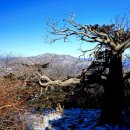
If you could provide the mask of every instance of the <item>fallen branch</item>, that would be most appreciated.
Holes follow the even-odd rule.
[[[43,88],[40,89],[45,88],[45,92],[48,91],[48,87],[51,86],[58,86],[62,87],[66,86],[75,85],[80,83],[80,79],[76,78],[71,78],[67,80],[63,81],[57,80],[54,81],[47,77],[48,76],[41,75],[38,73],[37,73],[40,77],[38,81],[39,81],[39,85]],[[45,82],[42,82],[43,81]]]
[[[54,81],[50,79],[46,76],[41,76],[39,82],[40,85],[44,87],[55,85],[60,86],[66,86],[74,84],[76,84],[80,83],[80,79],[76,78],[71,78],[67,80],[63,81],[57,80]],[[43,79],[47,81],[46,83],[42,83],[42,81]],[[48,79],[50,80],[47,80]]]

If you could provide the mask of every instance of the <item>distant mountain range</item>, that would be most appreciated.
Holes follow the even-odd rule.
[[[73,57],[69,55],[62,55],[46,53],[37,56],[29,57],[9,57],[1,58],[0,61],[0,75],[4,75],[8,73],[13,72],[19,69],[19,68],[23,69],[23,65],[33,65],[35,66],[37,64],[42,65],[48,63],[49,63],[48,67],[47,68],[42,70],[43,74],[50,77],[58,79],[63,79],[68,76],[72,76],[80,74],[82,69],[87,68],[91,63],[92,59],[88,58],[84,58],[78,59],[80,58]],[[123,62],[124,66],[125,69],[130,70],[130,61],[125,61],[127,62]]]
[[[65,76],[69,76],[79,74],[83,68],[87,68],[90,65],[91,61],[90,59],[81,59],[74,57],[73,57],[69,55],[61,55],[45,53],[37,56],[29,57],[9,57],[1,58],[0,61],[0,75],[4,75],[5,74],[16,70],[21,67],[21,69],[23,64],[32,65],[40,64],[40,65],[44,64],[49,63],[48,68],[46,69],[44,69],[44,74],[51,77],[53,75],[58,78],[64,79]],[[54,76],[53,77],[54,79]]]

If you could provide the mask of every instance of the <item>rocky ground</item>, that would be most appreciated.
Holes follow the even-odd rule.
[[[28,125],[28,130],[129,130],[130,128],[130,127],[126,126],[127,125],[122,125],[122,126],[105,124],[102,126],[96,126],[96,124],[98,121],[98,120],[100,113],[100,109],[82,109],[76,108],[74,109],[66,109],[63,114],[53,112],[49,113],[48,113],[44,111],[43,110],[42,114],[31,113],[27,116],[26,121]],[[128,121],[128,120],[130,117],[126,117],[128,118],[123,119]]]

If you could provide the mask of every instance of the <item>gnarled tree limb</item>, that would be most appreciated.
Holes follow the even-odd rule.
[[[62,20],[64,21],[70,24],[70,25],[62,27],[58,27],[58,23],[54,24],[48,24],[51,30],[50,33],[54,35],[58,35],[62,37],[58,38],[52,41],[54,42],[60,39],[64,39],[64,41],[71,36],[75,35],[78,38],[83,41],[88,42],[97,42],[109,49],[112,50],[112,55],[119,54],[119,53],[122,54],[126,48],[127,49],[130,45],[130,27],[127,28],[123,25],[128,24],[128,23],[123,20],[124,23],[122,25],[122,21],[120,24],[119,22],[118,28],[116,24],[106,25],[101,25],[103,26],[97,25],[85,25],[79,24],[74,21],[71,19],[66,19]]]
[[[43,92],[42,93],[43,89],[44,88],[45,88],[45,92],[49,91],[48,90],[48,87],[51,86],[57,86],[62,87],[71,85],[75,85],[80,83],[80,79],[76,78],[71,78],[67,80],[63,81],[57,80],[54,81],[49,78],[46,76],[42,75],[37,72],[38,76],[39,76],[38,80],[39,84],[41,87],[41,95]]]
[[[63,81],[57,80],[53,81],[46,76],[41,76],[39,80],[39,84],[43,87],[51,86],[55,85],[53,86],[63,86],[61,87],[66,86],[67,86],[80,83],[80,79],[76,78],[71,78],[67,80]],[[44,82],[43,84],[42,80],[46,80],[45,84]],[[49,79],[49,80],[48,81],[48,79]]]

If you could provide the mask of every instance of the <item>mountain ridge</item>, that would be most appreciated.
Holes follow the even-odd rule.
[[[42,70],[42,74],[43,72],[46,76],[51,77],[54,79],[54,76],[57,79],[63,79],[68,76],[73,75],[79,74],[83,68],[85,68],[89,65],[91,61],[86,60],[82,60],[76,57],[75,57],[68,55],[62,55],[48,53],[42,54],[36,56],[28,57],[13,57],[15,58],[9,57],[0,60],[0,70],[3,70],[1,71],[0,72],[0,76],[2,72],[2,76],[3,75],[14,72],[20,68],[21,68],[21,70],[25,69],[25,67],[24,65],[32,66],[32,65],[34,66],[38,64],[41,65],[48,63],[49,63],[48,67],[47,68]]]
[[[68,55],[63,55],[51,53],[45,53],[36,56],[24,57],[9,57],[1,58],[0,61],[0,75],[5,75],[9,73],[12,73],[20,68],[23,71],[25,69],[25,65],[31,66],[33,65],[35,69],[36,67],[34,66],[38,65],[42,65],[47,64],[49,63],[48,67],[41,70],[43,74],[51,78],[51,77],[54,79],[63,79],[68,76],[70,76],[79,75],[81,72],[81,70],[87,68],[91,63],[93,59],[91,58],[79,58]],[[127,62],[123,62],[124,70],[129,71],[130,69],[130,63],[128,60]]]

